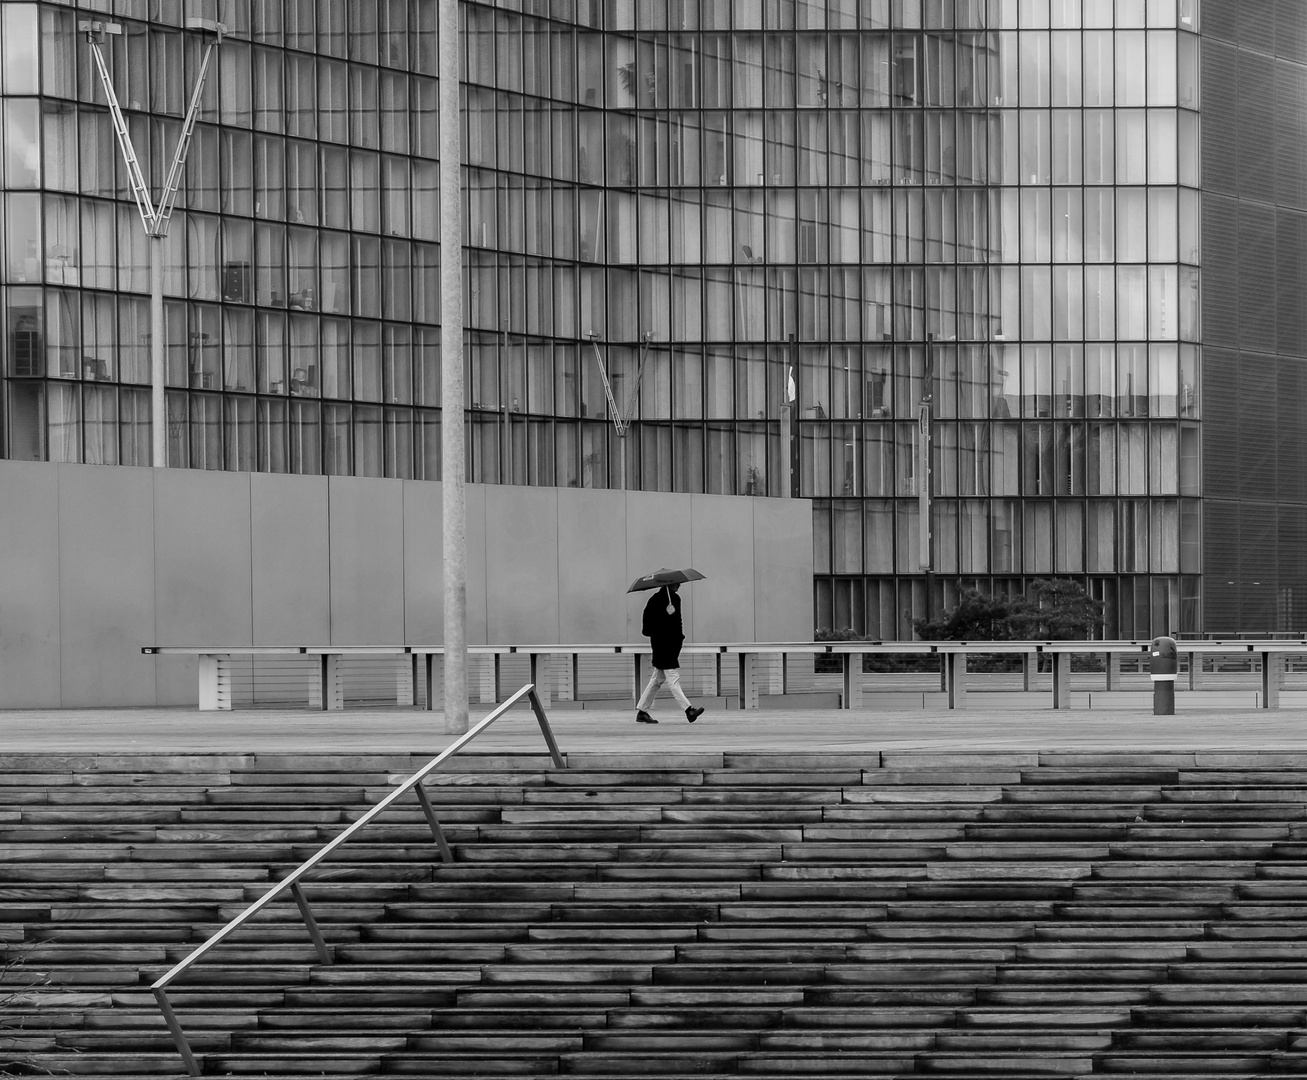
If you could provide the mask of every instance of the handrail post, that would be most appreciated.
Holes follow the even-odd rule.
[[[567,769],[566,764],[559,750],[543,707],[533,685],[528,696],[532,708],[540,727],[555,766],[560,769]]]
[[[321,962],[326,965],[331,965],[333,961],[330,951],[319,929],[310,907],[298,881],[293,883],[290,888],[294,899],[299,909],[313,944]]]
[[[414,789],[441,855],[442,862],[454,862],[454,855],[446,840],[433,807],[422,783],[414,784]]]
[[[201,1070],[196,1060],[186,1037],[162,987],[153,987],[153,993],[189,1075],[200,1076]]]

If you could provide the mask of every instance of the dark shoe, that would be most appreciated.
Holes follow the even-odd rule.
[[[655,724],[659,722],[644,710],[637,711],[636,721],[641,723]]]
[[[704,713],[705,709],[702,707],[696,707],[692,706],[686,709],[686,715],[688,722],[693,723],[698,717]]]

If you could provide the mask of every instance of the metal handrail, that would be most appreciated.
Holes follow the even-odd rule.
[[[282,893],[290,889],[320,959],[325,964],[333,963],[331,954],[320,932],[299,882],[308,872],[370,823],[402,795],[411,789],[415,790],[443,861],[453,861],[453,855],[441,830],[432,805],[421,782],[524,697],[528,698],[555,766],[562,769],[566,767],[533,684],[528,682],[486,717],[405,781],[356,821],[314,854],[152,984],[150,988],[158,1004],[189,1074],[201,1076],[200,1068],[166,995],[166,986]]]

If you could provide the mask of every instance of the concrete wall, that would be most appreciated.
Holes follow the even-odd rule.
[[[0,461],[0,708],[159,705],[195,702],[194,662],[141,656],[141,646],[439,644],[443,637],[442,492],[438,483],[341,477],[311,477]],[[637,641],[644,594],[625,594],[633,578],[661,566],[694,566],[708,577],[682,591],[687,634],[690,641],[775,641],[810,639],[812,631],[812,517],[808,501],[577,489],[471,486],[467,490],[469,644],[571,644]]]

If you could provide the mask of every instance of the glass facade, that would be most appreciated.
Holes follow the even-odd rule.
[[[1199,32],[1197,0],[504,0],[463,3],[465,292],[468,477],[472,482],[633,488],[814,499],[816,624],[888,638],[911,636],[911,618],[939,614],[963,586],[1018,592],[1032,577],[1074,576],[1108,604],[1108,637],[1202,630]],[[206,93],[165,253],[169,464],[178,467],[439,478],[437,101],[434,0],[222,0],[218,14],[231,28]],[[111,15],[124,28],[107,49],[116,87],[153,190],[160,189],[201,55],[171,0],[0,4],[4,453],[15,458],[145,465],[149,461],[149,251],[78,19]],[[620,453],[596,359],[635,418]],[[929,513],[930,567],[919,559],[922,507]]]

